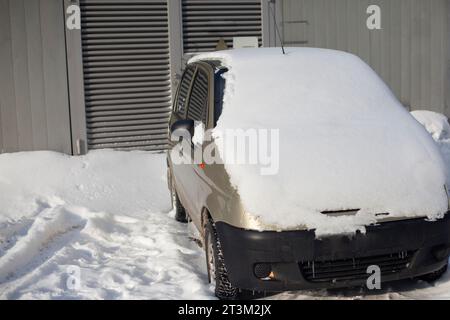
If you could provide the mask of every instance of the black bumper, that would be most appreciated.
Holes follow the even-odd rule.
[[[302,289],[348,287],[365,285],[367,278],[371,275],[366,273],[366,266],[374,264],[381,266],[381,281],[386,282],[415,277],[439,270],[447,263],[450,244],[450,213],[442,219],[432,222],[421,219],[414,219],[383,223],[378,225],[366,227],[366,234],[358,233],[352,236],[333,236],[317,240],[313,231],[258,232],[237,228],[222,222],[217,222],[216,227],[222,247],[229,278],[233,285],[240,288],[261,291],[280,291]],[[255,276],[255,266],[259,263],[269,264],[274,276],[273,280],[263,280]]]

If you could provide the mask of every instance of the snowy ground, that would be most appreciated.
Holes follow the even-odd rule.
[[[210,298],[212,293],[204,280],[205,270],[203,253],[196,244],[188,239],[185,225],[177,224],[169,213],[171,207],[165,179],[165,155],[140,152],[97,151],[83,157],[72,157],[50,152],[0,154],[0,298],[7,299],[150,299],[195,299]],[[79,281],[72,280],[79,274]]]
[[[186,225],[176,223],[172,217],[170,201],[165,178],[165,155],[142,152],[117,152],[106,150],[90,152],[87,156],[73,157],[51,152],[40,152],[0,154],[0,299],[214,299],[213,291],[206,281],[206,271],[203,252],[194,241],[190,240]],[[450,271],[434,285],[421,282],[406,281],[385,287],[382,292],[373,293],[356,290],[288,292],[269,297],[275,299],[450,299]],[[442,150],[450,156],[450,138],[440,143]]]

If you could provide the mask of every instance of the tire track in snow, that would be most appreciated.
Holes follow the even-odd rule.
[[[44,255],[45,249],[49,247],[58,238],[67,233],[75,229],[80,229],[86,224],[86,220],[70,211],[66,208],[62,206],[46,208],[36,217],[25,235],[18,239],[14,245],[10,248],[5,253],[0,259],[0,285],[12,280],[25,271],[28,265],[37,263],[45,259]],[[63,247],[65,243],[60,243],[58,247]]]
[[[186,225],[177,223],[166,213],[148,213],[147,217],[134,217],[90,211],[84,208],[57,206],[42,211],[24,236],[0,258],[0,298],[5,299],[61,299],[146,299],[209,298],[213,296],[207,283],[203,252],[195,243],[189,240]],[[75,266],[81,269],[81,288],[74,291],[67,288],[68,266]]]

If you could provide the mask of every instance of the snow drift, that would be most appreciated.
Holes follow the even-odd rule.
[[[0,299],[203,299],[214,294],[205,283],[206,271],[203,252],[195,243],[189,240],[185,225],[178,223],[172,218],[170,196],[167,187],[165,154],[156,154],[148,152],[123,152],[103,150],[90,152],[85,156],[73,157],[53,152],[25,152],[0,155]],[[70,276],[77,276],[77,285],[70,285]]]
[[[388,213],[390,217],[411,217],[426,216],[432,220],[440,217],[447,211],[447,197],[444,189],[445,177],[444,163],[438,149],[427,132],[405,109],[374,71],[355,55],[332,50],[305,48],[287,48],[287,54],[283,55],[278,47],[259,49],[241,49],[202,54],[193,58],[190,62],[204,59],[219,60],[230,70],[225,74],[226,84],[223,112],[214,131],[223,133],[228,129],[257,129],[264,128],[280,130],[280,170],[276,175],[262,176],[258,165],[224,164],[232,183],[238,190],[245,208],[266,223],[287,227],[305,226],[309,229],[316,229],[317,235],[365,231],[364,226],[377,221],[377,214]],[[331,217],[321,211],[359,209],[355,216]],[[222,144],[220,154],[226,153]]]

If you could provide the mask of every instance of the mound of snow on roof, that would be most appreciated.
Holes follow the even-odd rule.
[[[279,48],[241,49],[202,54],[190,60],[220,60],[230,70],[225,74],[226,82],[223,111],[215,130],[217,136],[223,135],[227,129],[279,129],[279,171],[276,175],[262,176],[259,165],[224,164],[232,183],[238,190],[245,208],[264,222],[285,227],[305,226],[309,229],[315,229],[317,236],[340,233],[351,233],[357,230],[365,231],[364,226],[377,221],[376,213],[389,213],[389,217],[409,217],[426,216],[431,219],[441,218],[447,208],[447,199],[444,188],[445,178],[445,166],[439,151],[426,131],[403,107],[389,89],[370,67],[354,55],[333,50],[304,48],[287,48],[287,54],[283,55]],[[322,211],[360,209],[355,216],[332,217],[321,213]],[[220,155],[227,154],[226,145],[219,144]]]

